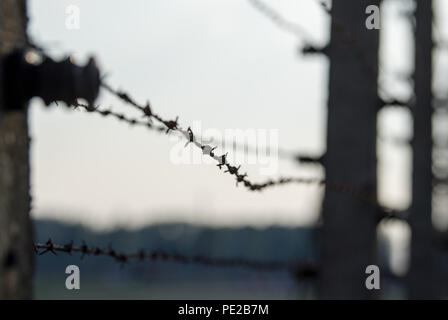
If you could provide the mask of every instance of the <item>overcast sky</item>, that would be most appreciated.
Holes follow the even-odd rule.
[[[111,85],[126,90],[143,103],[149,98],[156,112],[169,118],[179,115],[181,124],[184,128],[199,120],[203,129],[278,129],[280,148],[318,154],[325,150],[325,134],[328,61],[322,57],[302,57],[296,53],[301,40],[278,28],[245,0],[136,0],[130,1],[30,0],[29,4],[30,32],[33,40],[46,47],[53,56],[72,54],[81,64],[93,53]],[[33,100],[30,113],[33,213],[35,217],[53,217],[91,224],[100,227],[124,224],[133,226],[156,221],[176,220],[212,224],[240,224],[263,225],[274,223],[289,225],[313,223],[318,215],[322,189],[315,186],[282,186],[255,194],[235,185],[235,180],[211,165],[179,165],[170,161],[170,152],[176,142],[166,136],[79,111],[71,111],[62,106],[45,107],[39,100]],[[380,143],[380,198],[385,204],[404,208],[409,203],[409,150]],[[389,4],[383,8],[383,29],[391,30],[382,35],[382,53],[384,73],[409,72],[412,55],[402,55],[413,51],[407,36],[409,29],[405,20],[398,18],[396,6]],[[269,0],[269,4],[289,19],[302,25],[319,44],[328,41],[329,20],[314,0]],[[384,111],[379,117],[380,134],[405,137],[410,135],[409,116],[405,111]],[[277,175],[320,176],[322,171],[281,160]],[[68,5],[77,5],[80,10],[80,30],[70,30],[65,27]],[[131,115],[136,115],[116,99],[103,92],[97,103]],[[397,94],[405,96],[410,92],[407,86],[387,77],[386,84]],[[252,180],[260,181],[270,177],[261,175],[257,165],[243,164]]]

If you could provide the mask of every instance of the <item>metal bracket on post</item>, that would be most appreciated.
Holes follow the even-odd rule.
[[[6,112],[24,108],[29,100],[33,97],[41,97],[46,105],[48,105],[53,102],[61,101],[69,105],[79,98],[84,99],[90,104],[94,102],[98,95],[100,87],[100,78],[99,71],[93,58],[89,59],[88,63],[84,66],[75,65],[70,58],[57,62],[48,57],[44,57],[41,63],[34,64],[26,60],[26,50],[18,50],[8,55],[4,56],[0,59],[0,94],[0,98],[3,96],[4,108],[1,112]]]

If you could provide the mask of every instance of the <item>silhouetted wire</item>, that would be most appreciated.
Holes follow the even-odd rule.
[[[296,153],[290,150],[279,148],[274,148],[269,145],[263,148],[245,143],[231,142],[215,138],[210,139],[214,141],[216,145],[233,145],[236,150],[245,151],[251,154],[258,154],[262,152],[267,157],[277,156],[283,159],[301,163],[319,164],[321,160],[321,157]],[[162,126],[157,126],[148,121],[143,121],[143,120],[127,116],[122,113],[113,111],[111,108],[107,109],[96,106],[88,105],[78,101],[76,101],[71,104],[76,108],[82,108],[88,112],[100,114],[105,117],[109,116],[133,126],[140,126],[152,130],[160,132],[166,132],[166,127]]]
[[[115,90],[103,82],[102,87],[130,105],[141,111],[148,118],[148,122],[128,117],[124,114],[115,112],[110,109],[102,109],[76,102],[73,106],[83,108],[89,112],[96,113],[105,117],[113,117],[120,121],[133,125],[139,125],[162,132],[178,131],[187,139],[187,144],[192,144],[201,149],[204,154],[210,156],[218,162],[219,169],[224,168],[226,173],[234,176],[237,184],[241,183],[251,191],[258,191],[272,186],[292,183],[324,185],[337,191],[352,195],[373,205],[381,210],[380,217],[397,218],[402,217],[401,213],[395,210],[383,207],[377,201],[375,196],[355,187],[339,183],[335,183],[319,178],[280,178],[276,180],[269,180],[263,183],[254,183],[248,180],[247,174],[240,174],[240,166],[231,165],[227,161],[227,154],[215,155],[214,151],[216,147],[205,145],[197,140],[191,128],[183,129],[179,126],[178,119],[172,120],[165,120],[153,111],[149,103],[142,105],[138,104],[130,96],[123,92]],[[54,244],[50,238],[46,243],[34,243],[34,251],[40,255],[48,253],[56,254],[62,252],[69,254],[73,252],[81,253],[81,259],[85,256],[107,256],[124,265],[131,260],[142,261],[169,261],[184,264],[195,264],[218,267],[238,267],[261,271],[277,271],[281,270],[292,271],[301,278],[313,278],[319,273],[315,264],[311,262],[277,261],[256,261],[238,258],[232,259],[210,257],[198,255],[191,256],[175,253],[171,253],[161,250],[147,251],[141,250],[134,253],[122,253],[111,248],[105,249],[88,246],[85,242],[80,246],[74,246],[73,242],[64,245]],[[259,0],[250,0],[248,1],[271,18],[278,26],[302,39],[306,44],[311,44],[310,36],[302,27],[286,20],[277,12]],[[29,42],[30,47],[45,55],[43,49]],[[163,126],[155,126],[151,120],[156,120]],[[362,50],[356,54],[362,58]],[[308,157],[309,162],[313,162],[312,157]],[[303,155],[302,160],[306,161],[307,157]],[[351,43],[355,43],[355,39],[351,39]],[[331,12],[327,7],[326,12]]]
[[[252,154],[258,154],[262,151],[265,156],[278,156],[279,158],[305,164],[321,165],[323,161],[323,156],[316,156],[297,153],[290,150],[279,148],[274,148],[269,145],[263,148],[260,148],[256,146],[244,143],[238,143],[234,141],[226,141],[213,138],[215,144],[222,145],[233,145],[238,150]],[[133,117],[129,117],[122,113],[116,112],[111,109],[106,109],[89,105],[76,101],[71,104],[76,108],[82,108],[88,112],[95,113],[105,117],[109,116],[114,118],[131,126],[140,126],[161,133],[165,132],[166,128],[163,126],[157,126],[148,121],[144,121]],[[380,136],[379,140],[384,143],[399,146],[405,146],[411,143],[409,139],[398,137],[390,137]]]
[[[264,261],[250,260],[242,258],[218,258],[202,255],[188,255],[177,253],[172,253],[162,250],[156,250],[148,251],[142,250],[132,253],[126,253],[120,252],[110,247],[106,249],[101,248],[97,246],[89,246],[84,242],[79,246],[75,246],[73,241],[67,244],[63,245],[53,243],[51,238],[45,243],[35,243],[34,246],[35,253],[39,255],[50,253],[57,255],[57,252],[63,252],[70,255],[74,252],[81,253],[81,259],[87,256],[105,256],[113,258],[117,263],[125,264],[131,261],[158,261],[171,262],[183,264],[191,264],[202,265],[211,267],[234,268],[243,268],[261,272],[290,271],[308,278],[316,277],[317,269],[315,263],[308,261]]]
[[[154,113],[149,102],[144,105],[139,104],[125,92],[116,90],[112,88],[104,82],[100,85],[106,90],[138,110],[151,121],[154,120],[165,126],[166,132],[175,131],[180,133],[186,140],[186,145],[191,144],[200,149],[204,155],[208,156],[217,161],[217,167],[220,169],[224,168],[224,172],[234,176],[237,184],[241,183],[248,189],[252,191],[259,191],[272,186],[295,183],[304,184],[317,184],[315,185],[325,184],[324,179],[318,178],[311,178],[295,177],[281,178],[274,180],[268,180],[262,183],[254,183],[249,180],[246,173],[242,174],[240,171],[241,166],[237,166],[230,164],[227,160],[227,154],[216,155],[214,150],[218,147],[202,143],[195,135],[191,127],[184,129],[179,125],[178,117],[174,120],[168,120],[164,119],[156,113]]]
[[[161,126],[157,126],[153,125],[150,121],[145,121],[135,118],[129,117],[122,113],[116,112],[111,109],[100,108],[85,104],[78,101],[76,101],[71,104],[76,108],[81,108],[91,113],[96,113],[104,117],[111,117],[117,119],[118,121],[126,123],[132,126],[140,126],[156,131],[161,132],[165,132],[166,128]]]
[[[270,187],[287,184],[301,184],[325,186],[330,189],[339,192],[355,197],[376,207],[379,212],[379,219],[386,217],[391,218],[398,218],[402,217],[402,212],[394,209],[385,207],[378,203],[376,196],[360,188],[343,183],[331,181],[321,178],[287,177],[283,177],[276,179],[270,179],[261,183],[255,183],[249,180],[247,174],[240,174],[240,166],[231,165],[227,160],[227,154],[217,156],[214,152],[216,146],[206,145],[199,141],[190,126],[185,130],[179,124],[179,116],[174,120],[168,120],[164,119],[153,111],[149,101],[144,105],[140,105],[128,94],[123,91],[115,90],[103,81],[101,85],[104,89],[111,93],[129,105],[138,110],[150,120],[155,120],[165,126],[166,132],[175,131],[180,132],[186,140],[186,146],[192,144],[201,150],[203,154],[212,158],[218,162],[217,167],[220,169],[225,168],[224,172],[234,176],[236,180],[236,184],[242,183],[249,191],[260,191]]]

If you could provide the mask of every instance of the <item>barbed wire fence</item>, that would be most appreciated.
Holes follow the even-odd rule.
[[[76,252],[81,253],[81,259],[85,256],[107,256],[112,258],[123,266],[130,261],[167,261],[184,264],[194,264],[212,267],[229,268],[228,267],[249,269],[258,272],[267,272],[284,271],[292,273],[296,279],[305,280],[315,279],[318,273],[318,268],[314,262],[292,261],[257,261],[240,258],[213,258],[209,256],[194,255],[190,256],[177,253],[169,253],[163,250],[146,251],[142,250],[135,253],[123,253],[111,248],[103,249],[97,246],[89,247],[85,242],[80,246],[75,246],[73,242],[63,245],[56,244],[50,239],[45,243],[34,243],[33,247],[36,254],[41,255],[48,253],[56,254],[62,252],[69,254]],[[227,153],[219,156],[214,153],[215,147],[200,142],[190,127],[183,129],[179,124],[178,117],[174,120],[167,120],[152,111],[152,107],[149,102],[145,105],[140,105],[125,92],[112,89],[108,84],[101,82],[101,87],[139,111],[146,117],[146,121],[117,112],[77,101],[72,102],[73,109],[81,108],[90,113],[94,113],[104,117],[110,117],[132,126],[142,126],[150,130],[164,134],[179,133],[186,139],[186,145],[191,144],[200,149],[204,155],[212,158],[217,161],[217,167],[224,172],[234,176],[236,181],[236,187],[241,182],[249,191],[261,191],[269,187],[287,184],[325,185],[330,183],[320,178],[285,177],[260,183],[256,183],[249,180],[246,174],[240,174],[240,165],[236,166],[231,164],[227,161]],[[334,188],[344,193],[358,197],[365,201],[372,202],[369,196],[349,186],[341,184],[332,184]],[[44,50],[36,44],[29,43],[30,48],[39,52],[46,59],[52,59]],[[306,162],[313,162],[310,157],[302,156],[294,157]],[[392,210],[384,209],[381,214],[394,216]],[[153,121],[159,122],[156,126]],[[288,158],[293,158],[291,153]]]
[[[81,108],[90,113],[95,113],[104,117],[110,117],[133,126],[141,126],[156,132],[168,134],[175,132],[184,138],[186,142],[185,146],[191,144],[200,149],[203,155],[210,157],[217,162],[217,166],[222,172],[235,176],[236,186],[240,183],[250,191],[261,191],[271,187],[289,184],[298,184],[326,186],[346,195],[354,197],[370,204],[378,209],[378,221],[384,218],[401,219],[406,219],[406,212],[385,207],[378,203],[374,194],[370,194],[361,189],[343,183],[328,181],[322,178],[283,177],[276,179],[270,179],[264,182],[257,183],[250,180],[246,173],[241,173],[241,166],[230,164],[227,159],[228,153],[217,155],[215,151],[217,147],[202,143],[190,127],[184,128],[179,125],[179,117],[170,120],[164,118],[154,111],[149,101],[145,104],[140,104],[126,92],[114,89],[102,80],[100,87],[140,112],[146,121],[104,108],[76,101],[71,104],[75,108]],[[255,262],[247,260],[223,259],[215,259],[197,256],[190,257],[177,254],[169,254],[163,251],[155,251],[151,253],[140,252],[131,254],[119,253],[112,249],[102,249],[85,245],[77,247],[72,243],[67,245],[56,245],[50,240],[44,244],[34,243],[34,248],[39,255],[50,252],[54,254],[58,251],[67,253],[76,252],[82,253],[81,257],[85,255],[104,255],[112,257],[118,262],[125,263],[134,258],[141,261],[147,258],[151,260],[169,260],[182,263],[194,263],[226,267],[233,266],[241,266],[253,269],[266,271],[294,269],[296,273],[300,266],[297,262]],[[274,22],[277,26],[303,40],[303,54],[309,54],[324,53],[324,49],[319,47],[308,32],[300,25],[289,21],[271,7],[259,0],[248,0],[251,4]],[[293,153],[289,151],[284,151],[279,153],[285,158],[300,162],[317,164],[323,161],[322,157],[315,157]],[[369,70],[364,61],[362,53],[357,46],[357,40],[340,28],[340,37],[352,45],[361,63]],[[36,50],[45,57],[49,57],[43,48],[35,44],[30,43],[30,47]],[[331,10],[321,1],[319,4],[324,11],[329,14]],[[309,270],[315,264],[305,264]],[[396,105],[400,103],[394,100]],[[308,269],[307,273],[311,274]]]
[[[75,109],[80,108],[89,113],[93,113],[106,118],[112,118],[132,126],[141,126],[153,131],[163,134],[179,134],[185,141],[185,146],[192,145],[199,149],[205,156],[215,159],[217,168],[225,173],[234,176],[237,187],[241,183],[247,190],[257,192],[276,186],[291,184],[295,184],[325,186],[346,195],[367,203],[377,209],[377,221],[385,218],[407,220],[407,212],[386,207],[379,203],[375,194],[370,193],[361,188],[349,185],[343,182],[329,181],[325,178],[283,177],[276,179],[269,179],[263,182],[253,182],[242,170],[240,165],[228,163],[227,153],[216,154],[217,147],[203,142],[198,138],[190,127],[181,127],[178,116],[174,119],[167,119],[156,113],[149,101],[145,104],[138,103],[129,93],[114,88],[101,79],[100,87],[122,101],[128,106],[140,112],[145,119],[137,118],[96,105],[74,101],[70,104]],[[291,271],[305,279],[315,278],[319,275],[317,262],[285,261],[255,261],[243,259],[227,259],[196,255],[190,256],[182,254],[170,253],[162,250],[146,251],[141,250],[133,253],[122,253],[111,248],[103,249],[93,246],[89,246],[85,243],[76,247],[73,242],[64,245],[56,244],[50,239],[45,243],[34,243],[33,248],[37,255],[60,252],[70,254],[74,252],[81,254],[81,258],[85,256],[107,256],[124,265],[131,261],[168,261],[184,264],[196,264],[213,267],[239,267],[257,271]],[[326,47],[317,45],[313,38],[301,25],[288,21],[278,12],[260,0],[248,0],[255,8],[264,14],[282,29],[301,39],[303,43],[302,54],[326,54]],[[367,74],[377,75],[366,61],[357,39],[347,32],[337,19],[331,22],[337,25],[337,36],[343,41],[349,43],[358,59],[365,69]],[[325,161],[325,155],[314,157],[280,149],[279,156],[294,161],[302,163],[320,164]],[[391,94],[384,93],[385,99],[378,102],[379,108],[388,105],[409,107],[413,102],[391,98]],[[45,50],[30,42],[27,47],[37,51],[45,57],[49,57]],[[331,14],[331,9],[324,1],[316,1],[326,14]],[[385,141],[398,144],[405,144],[409,141],[379,137]],[[386,92],[383,87],[378,89],[382,92]],[[248,150],[247,146],[239,146]]]
[[[73,108],[81,108],[90,113],[95,113],[103,117],[111,117],[128,124],[142,126],[157,132],[167,134],[174,132],[180,133],[186,139],[186,145],[191,143],[200,149],[205,156],[209,156],[216,160],[218,169],[225,168],[224,172],[235,176],[236,185],[241,182],[249,191],[261,191],[269,187],[290,184],[325,185],[344,194],[357,198],[370,204],[378,209],[378,220],[385,219],[405,219],[407,213],[380,205],[372,195],[368,194],[357,188],[339,183],[330,182],[320,178],[285,177],[260,183],[251,182],[245,174],[239,174],[240,167],[228,163],[225,155],[214,155],[215,146],[201,144],[189,126],[186,130],[180,126],[178,117],[174,120],[165,120],[159,114],[154,113],[150,104],[140,105],[125,92],[112,89],[109,85],[102,83],[102,87],[112,94],[138,110],[149,120],[145,121],[129,117],[122,113],[115,112],[110,109],[103,109],[79,102],[73,102]],[[278,261],[270,262],[264,262],[241,259],[223,259],[204,256],[189,256],[157,250],[150,252],[140,251],[136,253],[121,253],[111,248],[107,249],[102,249],[98,247],[90,247],[85,244],[77,247],[72,243],[64,245],[54,244],[51,239],[44,243],[35,243],[34,247],[36,254],[63,252],[70,254],[75,251],[81,253],[81,258],[86,255],[99,256],[108,256],[113,258],[118,262],[124,264],[132,260],[141,261],[147,260],[152,261],[161,260],[189,264],[196,264],[219,267],[241,267],[257,271],[291,271],[300,279],[316,277],[318,273],[316,264],[311,262],[304,263],[290,261],[282,262]],[[160,123],[155,125],[154,120]]]
[[[116,250],[111,247],[105,249],[95,246],[89,246],[84,242],[79,246],[75,246],[73,241],[64,245],[56,244],[50,239],[44,243],[34,243],[34,249],[36,254],[41,255],[49,253],[57,256],[57,252],[62,252],[70,255],[74,252],[79,253],[82,260],[85,256],[106,256],[111,258],[123,266],[132,261],[138,262],[149,261],[153,262],[157,261],[172,262],[183,264],[193,264],[212,267],[227,268],[241,268],[261,272],[269,272],[284,271],[291,272],[302,278],[312,278],[317,275],[318,269],[314,262],[300,261],[261,261],[238,258],[218,258],[202,255],[187,255],[179,253],[173,253],[163,250],[154,250],[150,251],[140,250],[134,253],[124,253]]]

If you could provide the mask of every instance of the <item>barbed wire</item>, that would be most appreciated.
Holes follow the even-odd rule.
[[[146,128],[152,131],[156,131],[161,133],[166,132],[166,127],[162,126],[157,126],[148,121],[126,116],[125,114],[113,111],[112,108],[106,109],[102,108],[99,106],[93,106],[82,103],[78,101],[74,101],[71,105],[75,108],[81,108],[90,113],[96,113],[104,117],[110,116],[122,122],[124,122],[132,126],[138,126]],[[267,145],[264,149],[265,154],[274,156],[273,152],[274,148],[276,152],[275,156],[287,160],[304,164],[320,164],[322,161],[322,156],[316,156],[303,154],[280,148],[275,148]],[[232,144],[236,150],[246,151],[252,154],[257,154],[259,150],[258,146],[234,141],[230,142],[223,140],[213,138],[214,143],[217,145]]]
[[[232,268],[243,268],[263,272],[288,271],[293,272],[300,275],[304,278],[314,278],[318,272],[315,263],[308,261],[264,261],[250,260],[242,258],[216,258],[203,255],[188,255],[176,253],[172,253],[162,250],[156,250],[148,251],[142,250],[132,253],[125,253],[117,251],[111,247],[104,249],[97,246],[89,246],[83,241],[81,246],[75,246],[73,241],[65,245],[55,244],[51,238],[45,243],[34,243],[34,250],[37,255],[43,255],[49,253],[57,256],[57,252],[62,252],[70,255],[74,252],[81,253],[81,260],[86,256],[105,256],[113,258],[115,261],[123,265],[129,262],[134,261],[140,262],[147,261],[158,261],[171,262],[183,264],[191,264],[202,265],[211,267]]]
[[[246,173],[242,174],[240,172],[241,166],[232,165],[227,160],[227,153],[222,155],[216,155],[213,151],[217,148],[214,146],[202,144],[195,135],[190,126],[185,130],[179,124],[179,116],[174,120],[165,120],[153,111],[149,101],[144,105],[139,104],[130,95],[123,91],[115,90],[103,81],[100,86],[127,104],[140,111],[150,122],[154,119],[163,125],[165,129],[159,127],[158,131],[165,130],[165,134],[177,130],[187,141],[185,146],[192,144],[201,150],[203,154],[212,158],[217,161],[217,167],[220,169],[225,168],[224,172],[234,176],[236,180],[236,185],[242,183],[249,191],[260,191],[270,187],[288,184],[299,184],[323,186],[342,193],[352,196],[370,204],[378,209],[379,213],[378,219],[386,218],[403,218],[402,212],[394,209],[383,206],[376,201],[376,195],[368,192],[360,188],[343,183],[331,181],[321,178],[287,177],[283,177],[276,179],[270,179],[261,183],[255,183],[250,181]],[[85,106],[88,110],[98,112],[104,114],[97,108]],[[131,119],[124,120],[120,114],[120,120],[128,122],[133,120]],[[108,116],[113,114],[108,111]],[[308,161],[312,161],[311,157]]]
[[[217,165],[220,169],[225,168],[224,172],[234,176],[237,184],[242,183],[245,187],[251,191],[260,191],[270,187],[288,184],[306,184],[311,185],[326,186],[332,189],[355,197],[371,204],[379,209],[379,220],[386,217],[391,218],[400,217],[401,211],[385,207],[379,204],[376,200],[376,196],[368,193],[358,188],[346,184],[340,183],[330,182],[322,178],[310,177],[312,178],[296,177],[281,177],[277,179],[270,179],[262,183],[254,183],[249,180],[246,173],[242,174],[239,172],[241,166],[230,165],[227,161],[227,153],[219,156],[215,155],[214,151],[217,147],[212,146],[199,142],[194,134],[193,130],[189,127],[185,130],[178,124],[178,117],[174,120],[166,120],[157,114],[153,112],[149,101],[144,105],[139,104],[125,92],[116,90],[101,80],[101,87],[128,104],[140,111],[149,120],[145,121],[135,118],[129,117],[122,113],[116,112],[111,109],[104,109],[81,103],[77,101],[72,102],[73,107],[78,108],[82,108],[91,113],[96,113],[104,117],[113,117],[119,121],[127,123],[132,126],[136,125],[145,127],[160,132],[169,133],[173,131],[180,132],[187,140],[186,146],[192,144],[201,149],[202,153],[209,156],[217,161]],[[324,156],[316,157],[294,154],[286,150],[283,155],[300,162],[307,163],[322,163]],[[28,47],[36,51],[44,57],[49,57],[43,48],[29,41]],[[157,126],[152,123],[153,118],[164,126]]]
[[[167,133],[174,132],[179,132],[187,141],[185,146],[192,144],[200,149],[204,155],[209,156],[215,160],[219,169],[225,168],[224,172],[234,176],[237,184],[242,183],[249,191],[260,191],[270,187],[291,184],[301,184],[322,186],[326,186],[331,189],[357,198],[374,206],[379,210],[379,214],[378,219],[387,218],[403,218],[402,212],[394,209],[385,207],[378,203],[375,194],[368,193],[360,188],[341,183],[332,182],[323,178],[313,177],[281,177],[277,179],[269,179],[261,183],[256,183],[249,180],[246,173],[241,174],[240,171],[241,166],[232,165],[227,160],[228,153],[217,156],[214,151],[217,147],[201,143],[194,134],[193,130],[189,127],[185,130],[178,124],[178,117],[174,120],[166,120],[157,114],[153,112],[149,101],[144,105],[139,104],[128,94],[122,91],[116,90],[101,80],[101,87],[128,104],[140,111],[147,118],[147,122],[136,118],[129,117],[122,113],[116,112],[111,109],[104,109],[81,103],[77,101],[71,103],[76,108],[82,108],[91,113],[96,113],[104,117],[113,117],[119,121],[127,123],[132,126],[143,126],[154,131]],[[296,161],[307,163],[322,163],[324,156],[314,157],[303,155],[299,155],[286,152],[282,154]],[[46,54],[44,49],[30,42],[29,47],[38,52],[45,57],[50,57]],[[158,121],[162,126],[157,126],[153,124],[153,120]]]
[[[78,108],[82,108],[91,113],[96,113],[104,117],[112,117],[122,122],[132,125],[143,126],[154,131],[169,133],[173,131],[181,133],[187,140],[187,145],[192,144],[201,149],[204,154],[210,156],[218,162],[219,169],[224,168],[226,172],[235,177],[237,186],[240,182],[251,191],[259,191],[272,186],[292,183],[325,185],[329,188],[352,195],[377,207],[381,210],[381,217],[398,218],[403,217],[402,213],[382,206],[378,203],[375,196],[356,187],[340,183],[335,183],[319,178],[280,178],[276,180],[269,180],[263,183],[252,183],[246,175],[239,172],[240,166],[231,165],[227,161],[227,154],[218,156],[213,152],[216,148],[198,141],[190,127],[185,130],[179,126],[178,119],[172,120],[166,120],[154,113],[149,102],[145,105],[138,104],[128,94],[113,89],[103,82],[102,87],[130,105],[141,111],[147,117],[147,121],[129,117],[122,113],[116,112],[111,109],[104,109],[76,102],[72,105]],[[84,242],[79,246],[75,246],[73,241],[64,245],[56,244],[50,239],[45,243],[34,243],[35,254],[42,255],[50,253],[56,255],[59,251],[70,255],[74,252],[80,253],[82,258],[86,256],[105,256],[113,259],[122,265],[126,264],[131,261],[164,261],[185,264],[194,264],[212,267],[237,268],[243,268],[262,272],[285,271],[294,272],[299,278],[314,279],[318,274],[318,269],[314,262],[276,261],[257,261],[240,258],[228,259],[197,255],[191,256],[159,250],[148,251],[142,250],[132,253],[125,253],[117,251],[111,247],[104,249],[94,246],[89,246]],[[301,37],[311,47],[312,42],[306,31],[300,26],[284,19],[276,12],[259,0],[248,0],[252,4],[265,13],[278,25],[289,32]],[[294,158],[303,162],[318,163],[322,161],[321,157],[314,158],[287,152],[282,152],[289,158]],[[162,126],[153,125],[152,119],[158,121]],[[330,9],[323,5],[327,13],[330,13]],[[357,55],[362,58],[362,50]],[[349,39],[351,43],[355,41]]]
[[[166,133],[173,131],[179,132],[186,140],[185,146],[192,144],[201,150],[203,154],[212,158],[217,162],[217,167],[220,169],[224,168],[224,172],[234,176],[237,184],[241,183],[248,189],[252,191],[259,191],[269,187],[286,184],[296,183],[303,184],[317,184],[315,185],[325,184],[325,180],[321,178],[307,178],[299,177],[279,178],[275,180],[271,179],[261,183],[254,183],[248,179],[247,173],[242,174],[240,171],[241,166],[232,165],[227,160],[228,153],[216,156],[215,151],[217,147],[202,143],[195,135],[191,127],[184,129],[179,125],[179,116],[174,120],[168,120],[164,119],[153,111],[149,102],[144,105],[139,104],[125,92],[116,90],[114,89],[103,81],[101,85],[104,89],[111,93],[129,105],[142,112],[143,116],[147,117],[150,122],[154,119],[165,126]]]
[[[127,123],[131,126],[138,126],[161,133],[165,132],[166,128],[163,126],[157,126],[148,121],[126,116],[124,113],[115,112],[111,108],[107,109],[100,108],[99,106],[96,107],[82,103],[78,101],[72,102],[73,108],[81,108],[90,113],[96,113],[104,117],[110,116],[121,122]],[[279,148],[275,148],[277,157],[287,160],[303,164],[322,165],[324,160],[324,155],[318,156],[294,152],[290,150]],[[252,154],[258,154],[259,148],[256,146],[244,143],[239,143],[235,141],[228,142],[214,138],[213,139],[216,145],[232,144],[237,149],[241,151],[246,151]],[[412,140],[400,137],[393,137],[379,136],[379,141],[392,145],[399,146],[405,146],[410,144]],[[274,156],[272,153],[274,149],[269,145],[264,148],[264,153]]]
[[[240,171],[241,166],[232,165],[227,160],[227,153],[217,156],[214,151],[217,147],[206,144],[202,144],[197,138],[191,128],[183,129],[178,122],[178,117],[174,120],[167,120],[153,112],[149,101],[144,105],[139,104],[128,94],[122,91],[116,90],[107,84],[101,79],[101,87],[141,112],[147,119],[147,121],[129,117],[121,113],[115,112],[111,109],[103,109],[84,104],[75,101],[72,106],[83,108],[87,111],[99,114],[105,117],[109,116],[126,123],[130,125],[139,125],[160,132],[170,133],[175,131],[181,133],[187,140],[186,146],[192,144],[199,148],[203,154],[209,156],[217,161],[217,166],[220,169],[225,168],[224,172],[234,176],[237,184],[242,183],[245,187],[251,191],[260,191],[270,187],[288,184],[302,184],[324,186],[324,185],[333,190],[350,195],[368,203],[376,207],[380,211],[378,219],[387,218],[403,218],[403,213],[394,209],[385,207],[378,203],[376,199],[376,195],[365,191],[360,188],[337,182],[332,182],[322,178],[286,177],[281,177],[277,179],[270,179],[262,183],[255,183],[250,181],[246,173],[241,174]],[[308,163],[322,163],[324,156],[314,157],[289,153],[285,152],[289,157],[301,162]],[[37,51],[43,56],[48,57],[43,48],[30,42],[29,47]],[[157,121],[163,125],[158,127],[152,123],[152,119]],[[257,2],[262,4],[262,2],[257,0],[248,0]]]

